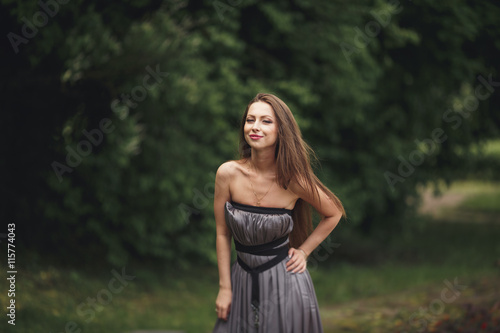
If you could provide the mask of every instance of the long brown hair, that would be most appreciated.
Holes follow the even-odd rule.
[[[336,195],[329,190],[316,176],[313,171],[311,165],[311,157],[316,160],[316,155],[309,145],[303,140],[301,132],[288,106],[279,98],[271,94],[263,93],[258,93],[250,102],[247,106],[241,122],[239,153],[241,158],[246,160],[251,157],[251,148],[245,140],[244,129],[249,108],[253,103],[261,101],[269,104],[273,109],[277,119],[278,133],[275,156],[276,158],[277,172],[276,176],[277,182],[282,188],[286,189],[292,180],[298,181],[300,186],[304,186],[315,195],[319,196],[318,188],[325,192],[342,213],[343,217],[347,216],[341,202]],[[290,246],[295,247],[299,247],[313,230],[311,205],[299,198],[293,210],[294,227],[290,237]]]

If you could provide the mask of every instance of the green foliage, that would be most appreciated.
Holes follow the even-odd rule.
[[[405,228],[404,219],[418,202],[417,186],[443,178],[449,182],[465,173],[471,145],[498,135],[499,117],[492,111],[500,105],[497,90],[490,94],[469,114],[464,108],[480,84],[477,75],[499,81],[495,66],[500,48],[496,19],[500,11],[499,6],[488,1],[443,3],[428,0],[419,2],[358,0],[349,2],[281,0],[272,2],[252,1],[229,2],[155,1],[90,2],[72,1],[60,6],[57,13],[15,54],[8,38],[1,52],[3,57],[4,119],[7,136],[17,141],[10,149],[18,158],[6,186],[13,189],[8,204],[16,211],[9,217],[21,222],[26,244],[68,251],[68,257],[89,257],[105,252],[110,263],[123,264],[130,257],[155,256],[170,264],[190,265],[199,261],[215,261],[212,203],[214,172],[221,163],[236,156],[238,123],[248,101],[259,91],[275,92],[292,108],[305,137],[320,157],[319,177],[342,198],[348,213],[348,228],[386,236]],[[2,0],[1,21],[6,33],[22,34],[23,17],[30,19],[40,9],[34,2]],[[408,161],[414,152],[424,159],[409,175],[400,175],[401,158]],[[82,131],[101,130],[102,142],[94,146]],[[428,145],[425,140],[434,138],[437,128],[447,137],[442,143]],[[85,154],[68,166],[68,149]],[[109,119],[109,132],[102,131],[102,120]],[[60,165],[70,167],[71,171],[63,172]],[[61,163],[55,173],[53,162]],[[482,86],[481,93],[491,92]]]

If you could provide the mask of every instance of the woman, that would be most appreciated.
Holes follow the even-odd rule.
[[[310,276],[306,268],[306,259],[335,227],[345,212],[340,200],[320,182],[311,169],[309,154],[313,152],[303,140],[297,124],[290,110],[282,100],[272,94],[258,94],[247,106],[240,128],[240,160],[223,163],[217,171],[215,183],[214,210],[217,233],[216,243],[220,282],[220,288],[216,301],[217,321],[213,332],[239,333],[243,332],[298,333],[314,333],[323,331],[316,297]],[[324,217],[312,232],[310,204]],[[233,238],[239,259],[230,268],[231,238]]]

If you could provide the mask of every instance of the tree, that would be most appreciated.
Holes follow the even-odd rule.
[[[404,218],[418,202],[417,186],[443,178],[450,181],[464,174],[464,154],[471,145],[498,134],[500,119],[493,111],[499,105],[496,61],[500,47],[495,18],[500,10],[495,2],[454,2],[453,6],[430,1],[412,2],[358,0],[354,2],[304,1],[180,1],[64,2],[48,1],[42,5],[31,2],[2,0],[1,22],[5,37],[2,57],[3,121],[9,159],[2,162],[9,176],[4,195],[9,197],[5,219],[18,221],[25,244],[68,250],[68,259],[106,252],[108,260],[119,265],[132,256],[162,258],[168,262],[187,265],[196,260],[215,261],[212,198],[214,174],[220,163],[236,157],[238,123],[247,103],[259,91],[275,92],[291,107],[307,140],[320,156],[319,177],[341,197],[347,207],[349,228],[388,235],[405,227]]]

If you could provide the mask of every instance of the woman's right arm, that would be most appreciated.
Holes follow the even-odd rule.
[[[226,224],[225,217],[225,202],[231,199],[229,186],[231,175],[231,162],[226,162],[219,167],[216,174],[214,197],[214,212],[216,224],[216,248],[219,273],[219,292],[216,301],[216,307],[218,318],[227,320],[230,311],[232,296],[232,292],[230,272],[231,248],[231,234]]]

